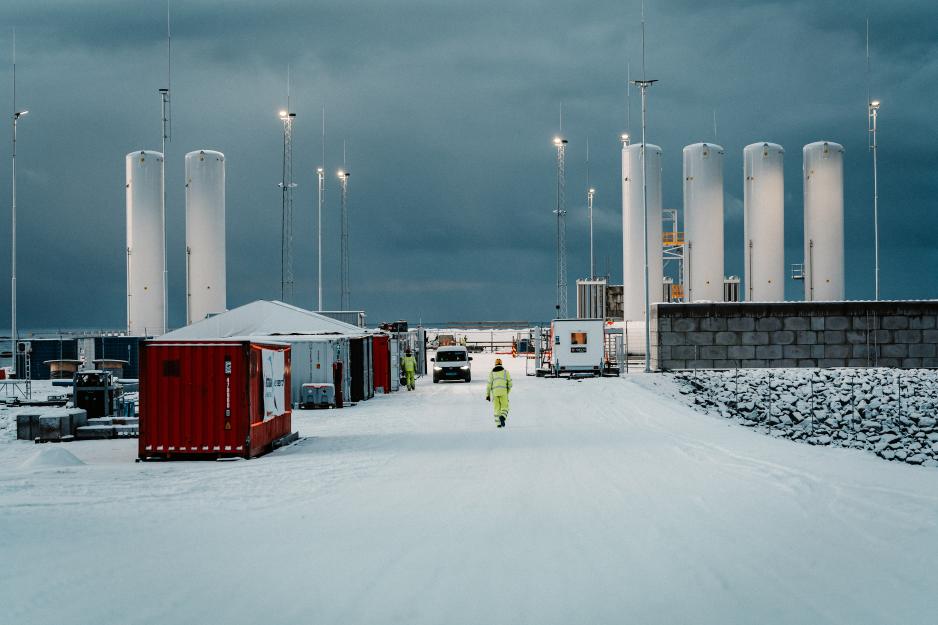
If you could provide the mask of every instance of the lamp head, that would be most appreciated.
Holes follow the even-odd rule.
[[[620,136],[620,140],[621,140],[623,144],[627,145],[628,144],[630,139],[630,135],[627,133],[622,133]]]
[[[18,119],[18,118],[26,115],[30,112],[27,110],[24,110],[20,111],[14,112],[14,119]]]
[[[870,108],[873,110],[877,110],[880,108],[880,104],[881,104],[879,100],[872,100],[870,103]]]
[[[288,116],[288,111],[284,110],[280,110],[279,113],[279,117],[282,119],[286,119]]]

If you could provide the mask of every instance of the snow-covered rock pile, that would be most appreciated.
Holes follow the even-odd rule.
[[[938,371],[924,370],[869,369],[763,369],[684,372],[673,374],[680,392],[698,409],[723,416],[771,435],[809,443],[870,450],[885,459],[938,467]]]

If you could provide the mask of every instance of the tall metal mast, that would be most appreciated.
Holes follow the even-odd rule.
[[[595,279],[594,250],[593,227],[593,202],[595,193],[595,189],[590,186],[590,159],[589,140],[587,137],[586,146],[586,167],[587,189],[588,210],[589,232],[589,280]]]
[[[170,18],[170,6],[167,0],[167,20],[166,24],[167,30],[167,76],[166,87],[158,89],[161,99],[161,152],[163,159],[161,178],[162,205],[161,210],[161,227],[162,232],[161,247],[163,253],[162,284],[163,316],[161,334],[166,332],[168,320],[168,275],[166,253],[166,195],[165,172],[168,161],[166,154],[166,143],[171,140],[171,41]]]
[[[282,239],[281,262],[281,300],[290,304],[294,303],[293,229],[293,209],[294,205],[293,190],[297,185],[293,182],[292,163],[292,143],[293,125],[296,115],[290,108],[291,104],[290,91],[290,70],[288,66],[287,109],[280,111],[280,116],[283,126],[283,145],[282,178],[280,185],[282,193]]]
[[[343,169],[338,172],[341,191],[341,234],[340,243],[341,247],[340,254],[340,296],[341,310],[349,310],[350,306],[349,261],[349,233],[348,210],[348,185],[350,174],[346,167],[345,141],[343,144]]]
[[[18,338],[17,313],[17,281],[16,212],[17,208],[16,183],[16,170],[15,161],[16,155],[17,125],[19,118],[27,114],[27,110],[18,110],[16,98],[16,53],[15,30],[13,31],[12,96],[12,183],[11,215],[12,219],[11,226],[11,352],[13,361],[14,373],[18,377],[16,366],[17,361],[16,357]],[[29,385],[27,387],[27,395],[31,394]]]
[[[556,136],[553,141],[557,151],[556,161],[557,173],[557,196],[555,213],[557,217],[557,301],[556,308],[558,318],[563,319],[568,318],[567,293],[567,274],[565,232],[565,149],[568,142],[561,136]]]
[[[649,269],[648,220],[647,186],[646,129],[647,101],[646,96],[647,88],[653,85],[658,80],[650,80],[645,77],[645,27],[644,4],[643,0],[642,5],[642,79],[631,82],[640,88],[642,112],[641,116],[642,134],[641,157],[642,161],[643,235],[644,292],[645,332],[645,372],[651,372],[650,360],[651,333]]]
[[[880,266],[879,243],[878,212],[878,148],[877,131],[878,111],[880,107],[880,101],[870,98],[871,55],[870,50],[870,27],[869,20],[867,16],[866,27],[867,84],[869,147],[872,154],[873,163],[873,210],[874,232],[874,284],[875,300],[880,300]]]
[[[317,310],[323,311],[323,273],[322,250],[322,217],[324,205],[325,159],[325,105],[323,102],[322,109],[321,142],[321,166],[317,169],[318,177],[318,200],[317,223],[317,269],[318,273],[317,286]]]

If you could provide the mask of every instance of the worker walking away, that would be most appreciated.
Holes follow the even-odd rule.
[[[416,359],[409,348],[406,352],[401,364],[403,370],[405,374],[406,386],[409,391],[415,390]]]
[[[512,381],[509,372],[503,367],[501,358],[496,358],[495,365],[489,375],[486,390],[486,400],[492,402],[496,424],[498,428],[505,427],[509,410],[509,396],[512,386]]]
[[[467,337],[464,335],[463,335],[460,340],[460,345],[463,347],[467,347]]]

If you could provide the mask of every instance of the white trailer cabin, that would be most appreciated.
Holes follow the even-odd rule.
[[[551,322],[552,347],[550,364],[554,374],[559,375],[579,373],[589,373],[602,374],[605,354],[605,321],[601,319],[558,319]]]

